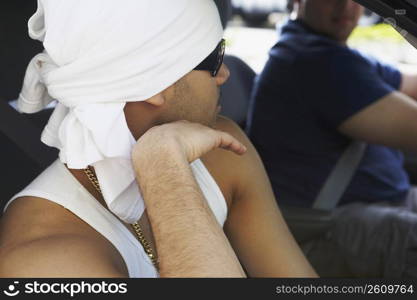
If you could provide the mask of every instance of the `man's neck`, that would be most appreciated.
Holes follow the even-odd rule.
[[[295,18],[297,19],[293,19],[293,20],[298,22],[303,25],[306,29],[314,34],[323,36],[334,41],[342,46],[347,46],[347,39],[342,40],[338,40],[333,37],[330,35],[320,31],[316,29],[307,22],[302,18],[300,17]]]

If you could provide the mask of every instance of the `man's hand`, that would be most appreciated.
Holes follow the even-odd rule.
[[[133,150],[132,155],[134,162],[140,159],[148,160],[153,157],[159,152],[163,151],[163,154],[182,154],[187,161],[191,162],[201,157],[205,154],[217,148],[222,148],[233,152],[239,155],[246,153],[246,147],[236,139],[227,133],[213,129],[203,125],[186,121],[179,121],[154,127],[147,131],[138,141]]]

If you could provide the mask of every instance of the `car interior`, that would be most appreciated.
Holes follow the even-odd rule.
[[[48,120],[53,108],[49,108],[32,115],[19,114],[15,108],[15,100],[18,96],[24,76],[27,65],[32,57],[42,51],[41,43],[29,39],[27,32],[27,21],[36,9],[36,0],[10,0],[2,2],[3,8],[0,12],[0,44],[4,46],[0,48],[1,59],[0,86],[0,138],[1,152],[0,163],[5,174],[0,192],[0,209],[15,194],[32,180],[47,166],[57,158],[57,151],[46,146],[39,140],[42,130]],[[239,57],[226,55],[225,61],[231,72],[230,80],[221,88],[221,96],[222,114],[232,119],[244,129],[246,124],[246,120],[252,88],[256,75],[255,71]],[[417,36],[417,0],[355,0],[397,26],[411,36]],[[331,223],[330,213],[317,210],[284,207],[280,207],[289,225],[297,240],[301,242],[323,232]],[[232,6],[229,0],[216,0],[221,16],[224,28],[232,14]],[[416,182],[417,160],[411,157],[408,160],[408,168],[412,181]],[[311,225],[313,221],[317,226]]]

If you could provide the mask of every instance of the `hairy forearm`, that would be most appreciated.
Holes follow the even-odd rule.
[[[241,277],[245,275],[236,256],[223,232],[221,227],[210,210],[186,160],[179,152],[167,151],[154,156],[136,160],[135,165],[137,179],[146,204],[148,214],[154,235],[159,259],[161,277]]]

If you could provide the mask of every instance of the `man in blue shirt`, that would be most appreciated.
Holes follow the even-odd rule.
[[[328,235],[308,245],[307,255],[322,276],[416,276],[407,273],[410,263],[403,259],[417,244],[417,201],[403,166],[403,155],[398,149],[417,152],[417,104],[413,98],[417,99],[417,76],[408,75],[348,47],[347,40],[363,12],[363,7],[350,0],[293,0],[295,19],[288,22],[282,29],[280,40],[271,50],[269,59],[255,86],[249,117],[248,131],[266,166],[279,204],[307,207],[311,207],[320,190],[338,160],[353,140],[365,141],[368,145],[357,170],[340,201],[341,207],[348,207],[338,217],[338,222]],[[390,212],[380,213],[381,203],[389,203]],[[382,242],[395,243],[395,247],[378,247]],[[401,261],[392,265],[392,257]],[[363,269],[363,260],[367,261],[367,268]]]

